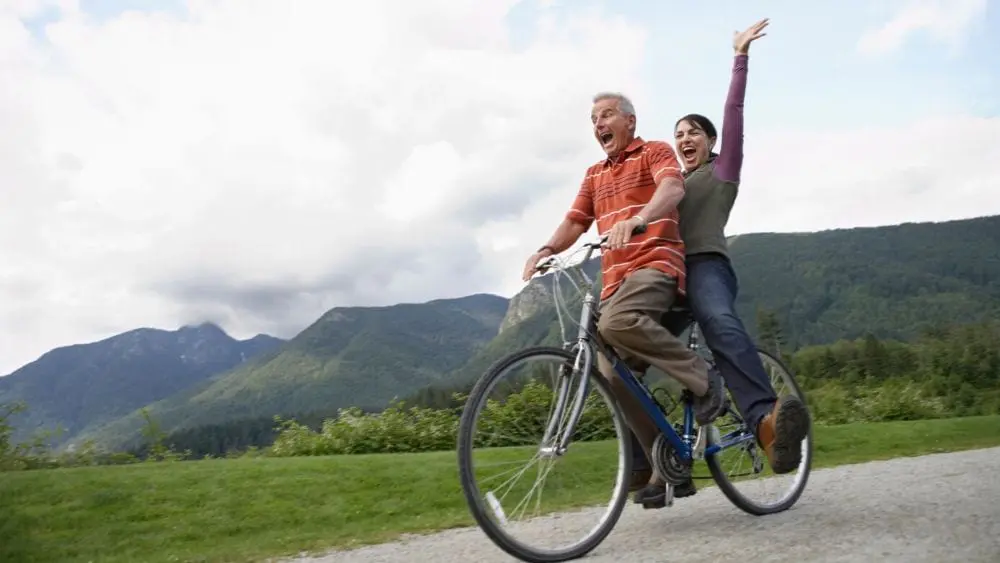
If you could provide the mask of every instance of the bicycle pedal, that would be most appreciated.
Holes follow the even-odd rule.
[[[672,498],[669,502],[659,503],[643,503],[642,506],[644,509],[649,510],[660,509],[672,507],[673,503]]]
[[[674,504],[674,488],[672,485],[668,485],[662,499],[661,500],[652,502],[648,501],[643,501],[641,504],[643,508],[647,510],[654,509],[660,509],[670,507]]]

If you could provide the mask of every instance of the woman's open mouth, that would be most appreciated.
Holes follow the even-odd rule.
[[[688,146],[690,147],[681,148],[681,152],[685,159],[686,160],[694,160],[697,152],[696,148]]]

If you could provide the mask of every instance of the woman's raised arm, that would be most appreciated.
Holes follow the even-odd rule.
[[[739,182],[743,158],[743,134],[744,122],[743,113],[747,76],[749,43],[767,34],[762,32],[769,22],[766,17],[742,32],[734,32],[733,43],[735,53],[730,84],[724,109],[722,129],[722,144],[715,165],[715,175],[723,181]]]

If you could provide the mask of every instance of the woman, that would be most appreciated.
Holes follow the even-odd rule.
[[[684,169],[686,193],[679,206],[681,235],[686,245],[688,304],[702,331],[705,343],[711,350],[739,411],[755,434],[775,473],[789,473],[799,465],[801,458],[801,441],[807,433],[810,423],[807,410],[798,398],[786,395],[779,402],[755,347],[735,309],[738,282],[729,258],[724,230],[738,192],[743,156],[743,110],[749,46],[755,40],[767,34],[761,33],[769,22],[763,19],[744,31],[734,33],[733,44],[735,55],[730,86],[724,112],[722,144],[719,153],[713,152],[718,135],[715,127],[709,119],[699,114],[689,114],[678,120],[675,126],[676,149]],[[642,480],[649,472],[649,464],[640,450],[634,462],[633,491],[642,488]],[[679,498],[695,494],[693,482],[675,488],[675,496]],[[643,490],[637,494],[636,502],[653,491]]]
[[[775,473],[788,473],[797,467],[801,459],[801,444],[810,424],[807,410],[798,398],[790,395],[778,400],[754,344],[735,310],[738,282],[729,258],[724,230],[738,192],[743,156],[743,112],[749,45],[763,35],[769,21],[765,18],[742,32],[734,33],[733,44],[735,55],[730,86],[725,106],[721,147],[718,154],[712,152],[717,140],[716,130],[711,121],[702,115],[690,114],[679,119],[675,126],[676,148],[684,167],[686,194],[679,207],[681,232],[687,254],[688,303],[740,412],[755,433]]]

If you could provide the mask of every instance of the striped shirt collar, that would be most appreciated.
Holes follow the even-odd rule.
[[[607,157],[604,162],[604,166],[608,167],[621,162],[633,153],[641,149],[646,144],[641,136],[637,136],[626,148],[613,158],[611,157]]]

